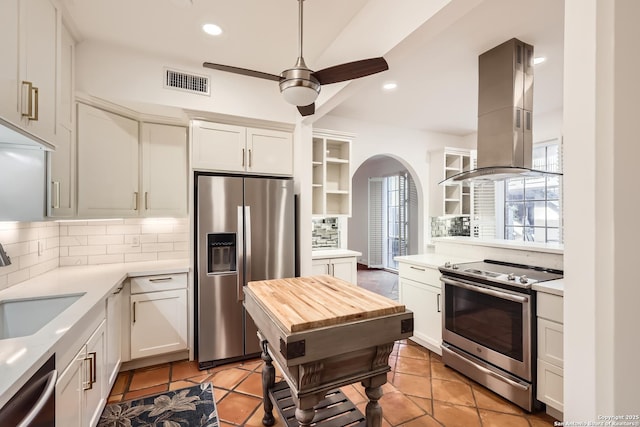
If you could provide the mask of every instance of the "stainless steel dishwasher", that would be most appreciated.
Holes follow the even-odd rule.
[[[55,368],[55,355],[52,355],[15,395],[0,410],[0,426],[5,427],[55,427],[55,387],[57,376],[57,372]]]

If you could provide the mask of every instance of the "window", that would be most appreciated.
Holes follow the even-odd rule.
[[[385,265],[388,268],[397,269],[397,263],[393,258],[399,255],[406,255],[407,241],[407,229],[408,223],[407,219],[408,205],[407,182],[407,173],[386,177],[387,201],[387,248],[386,252],[387,258]]]
[[[504,240],[518,240],[538,242],[562,242],[562,219],[561,192],[562,182],[560,176],[547,177],[515,178],[504,181]],[[559,140],[554,140],[549,142],[535,144],[533,151],[533,169],[555,172],[561,172],[561,154]]]

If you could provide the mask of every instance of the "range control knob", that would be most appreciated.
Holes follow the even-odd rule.
[[[507,280],[512,281],[516,280],[515,279],[515,275],[513,273],[509,273],[507,276]]]
[[[528,277],[527,279],[526,275],[522,275],[520,278],[520,283],[524,284],[528,283]]]
[[[451,263],[447,261],[446,263],[445,261],[444,267],[447,268],[451,268]]]
[[[460,268],[459,267],[457,264],[453,264],[455,265],[452,265],[452,269],[456,270]]]

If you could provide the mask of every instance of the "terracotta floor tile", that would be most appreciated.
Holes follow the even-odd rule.
[[[231,390],[232,389],[248,376],[249,376],[250,372],[237,368],[230,369],[221,371],[215,373],[211,379],[211,380],[215,387],[223,388]]]
[[[443,402],[434,401],[434,413],[433,417],[444,426],[449,427],[481,427],[481,421],[479,417],[477,409],[473,407],[454,405]]]
[[[141,389],[129,392],[124,395],[124,400],[128,400],[137,399],[149,396],[169,390],[168,389],[168,384],[157,385],[152,387]]]
[[[258,359],[254,359],[250,361],[246,361],[241,367],[245,369],[254,371],[257,369],[261,370],[263,364],[262,360]]]
[[[433,378],[432,381],[432,387],[433,399],[439,401],[458,405],[471,406],[475,406],[475,402],[471,387],[466,384],[454,381],[442,380]]]
[[[264,412],[262,404],[260,404],[248,420],[245,422],[244,427],[265,427],[262,423],[262,419],[264,415]],[[286,425],[280,416],[276,408],[274,407],[272,414],[275,420],[273,427],[287,427]]]
[[[410,396],[416,396],[424,398],[431,398],[431,383],[428,378],[397,372],[394,377],[393,384],[398,391]]]
[[[428,376],[429,372],[430,361],[427,359],[421,359],[417,358],[407,357],[400,355],[397,359],[395,371],[398,372],[416,375],[423,375]]]
[[[228,390],[218,388],[214,386],[214,391],[215,401],[218,402],[226,396],[229,392]]]
[[[258,373],[251,373],[248,377],[241,382],[234,390],[240,392],[247,394],[253,395],[257,397],[262,398],[263,393],[262,384],[262,375]]]
[[[169,373],[170,369],[169,365],[162,365],[162,366],[150,369],[138,370],[133,371],[133,376],[128,390],[137,390],[162,384],[166,385],[169,381]]]
[[[456,381],[461,382],[466,384],[470,384],[470,380],[463,375],[446,366],[441,362],[431,359],[431,374],[432,378],[436,378],[443,379],[451,381]]]
[[[210,381],[213,375],[204,371],[202,371],[201,375],[190,377],[187,380],[193,383],[197,383],[199,384],[201,383]]]
[[[423,410],[428,414],[431,415],[433,414],[432,403],[432,399],[423,398],[415,396],[409,396],[410,399],[414,402]]]
[[[472,384],[472,388],[476,403],[479,408],[500,412],[522,415],[525,413],[522,409],[493,392],[478,384]]]
[[[543,412],[533,414],[527,414],[526,417],[529,421],[532,427],[549,427],[554,425],[555,419],[549,415]]]
[[[401,425],[403,427],[441,427],[443,426],[430,415],[426,415],[410,421]]]
[[[367,403],[366,402],[362,402],[362,403],[356,405],[357,409],[363,414],[366,414],[366,407]],[[383,414],[382,427],[394,427],[383,417],[385,417],[384,408],[383,410]]]
[[[186,379],[192,377],[200,376],[207,373],[207,370],[201,371],[199,370],[197,361],[181,361],[179,362],[173,362],[171,365],[171,381],[174,381]]]
[[[217,404],[218,415],[221,420],[237,424],[243,424],[262,402],[262,399],[255,397],[246,395],[239,393],[231,392],[220,401]]]
[[[529,427],[530,425],[526,418],[518,415],[501,413],[487,410],[480,409],[479,411],[482,422],[482,427],[502,427],[506,426],[513,427]]]
[[[420,347],[416,345],[401,345],[398,352],[398,356],[405,357],[409,357],[421,359],[429,359],[429,353],[427,349],[423,347]]]
[[[352,403],[356,405],[362,402],[367,402],[368,400],[364,394],[364,389],[360,386],[349,385],[341,388],[342,391],[345,395]]]
[[[194,386],[194,383],[184,380],[178,380],[180,381],[176,381],[169,383],[169,390],[174,391],[172,390],[177,390],[183,388],[190,387]]]
[[[396,392],[394,393],[384,394],[379,401],[383,409],[383,417],[393,426],[395,426],[426,414],[420,407],[401,392]]]

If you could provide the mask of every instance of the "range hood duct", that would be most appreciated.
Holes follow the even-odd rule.
[[[477,169],[460,173],[440,182],[441,185],[459,182],[490,181],[498,181],[515,177],[563,175],[558,173],[532,169],[532,147],[533,69],[533,46],[514,38],[478,56],[479,58],[478,134],[477,139]]]

